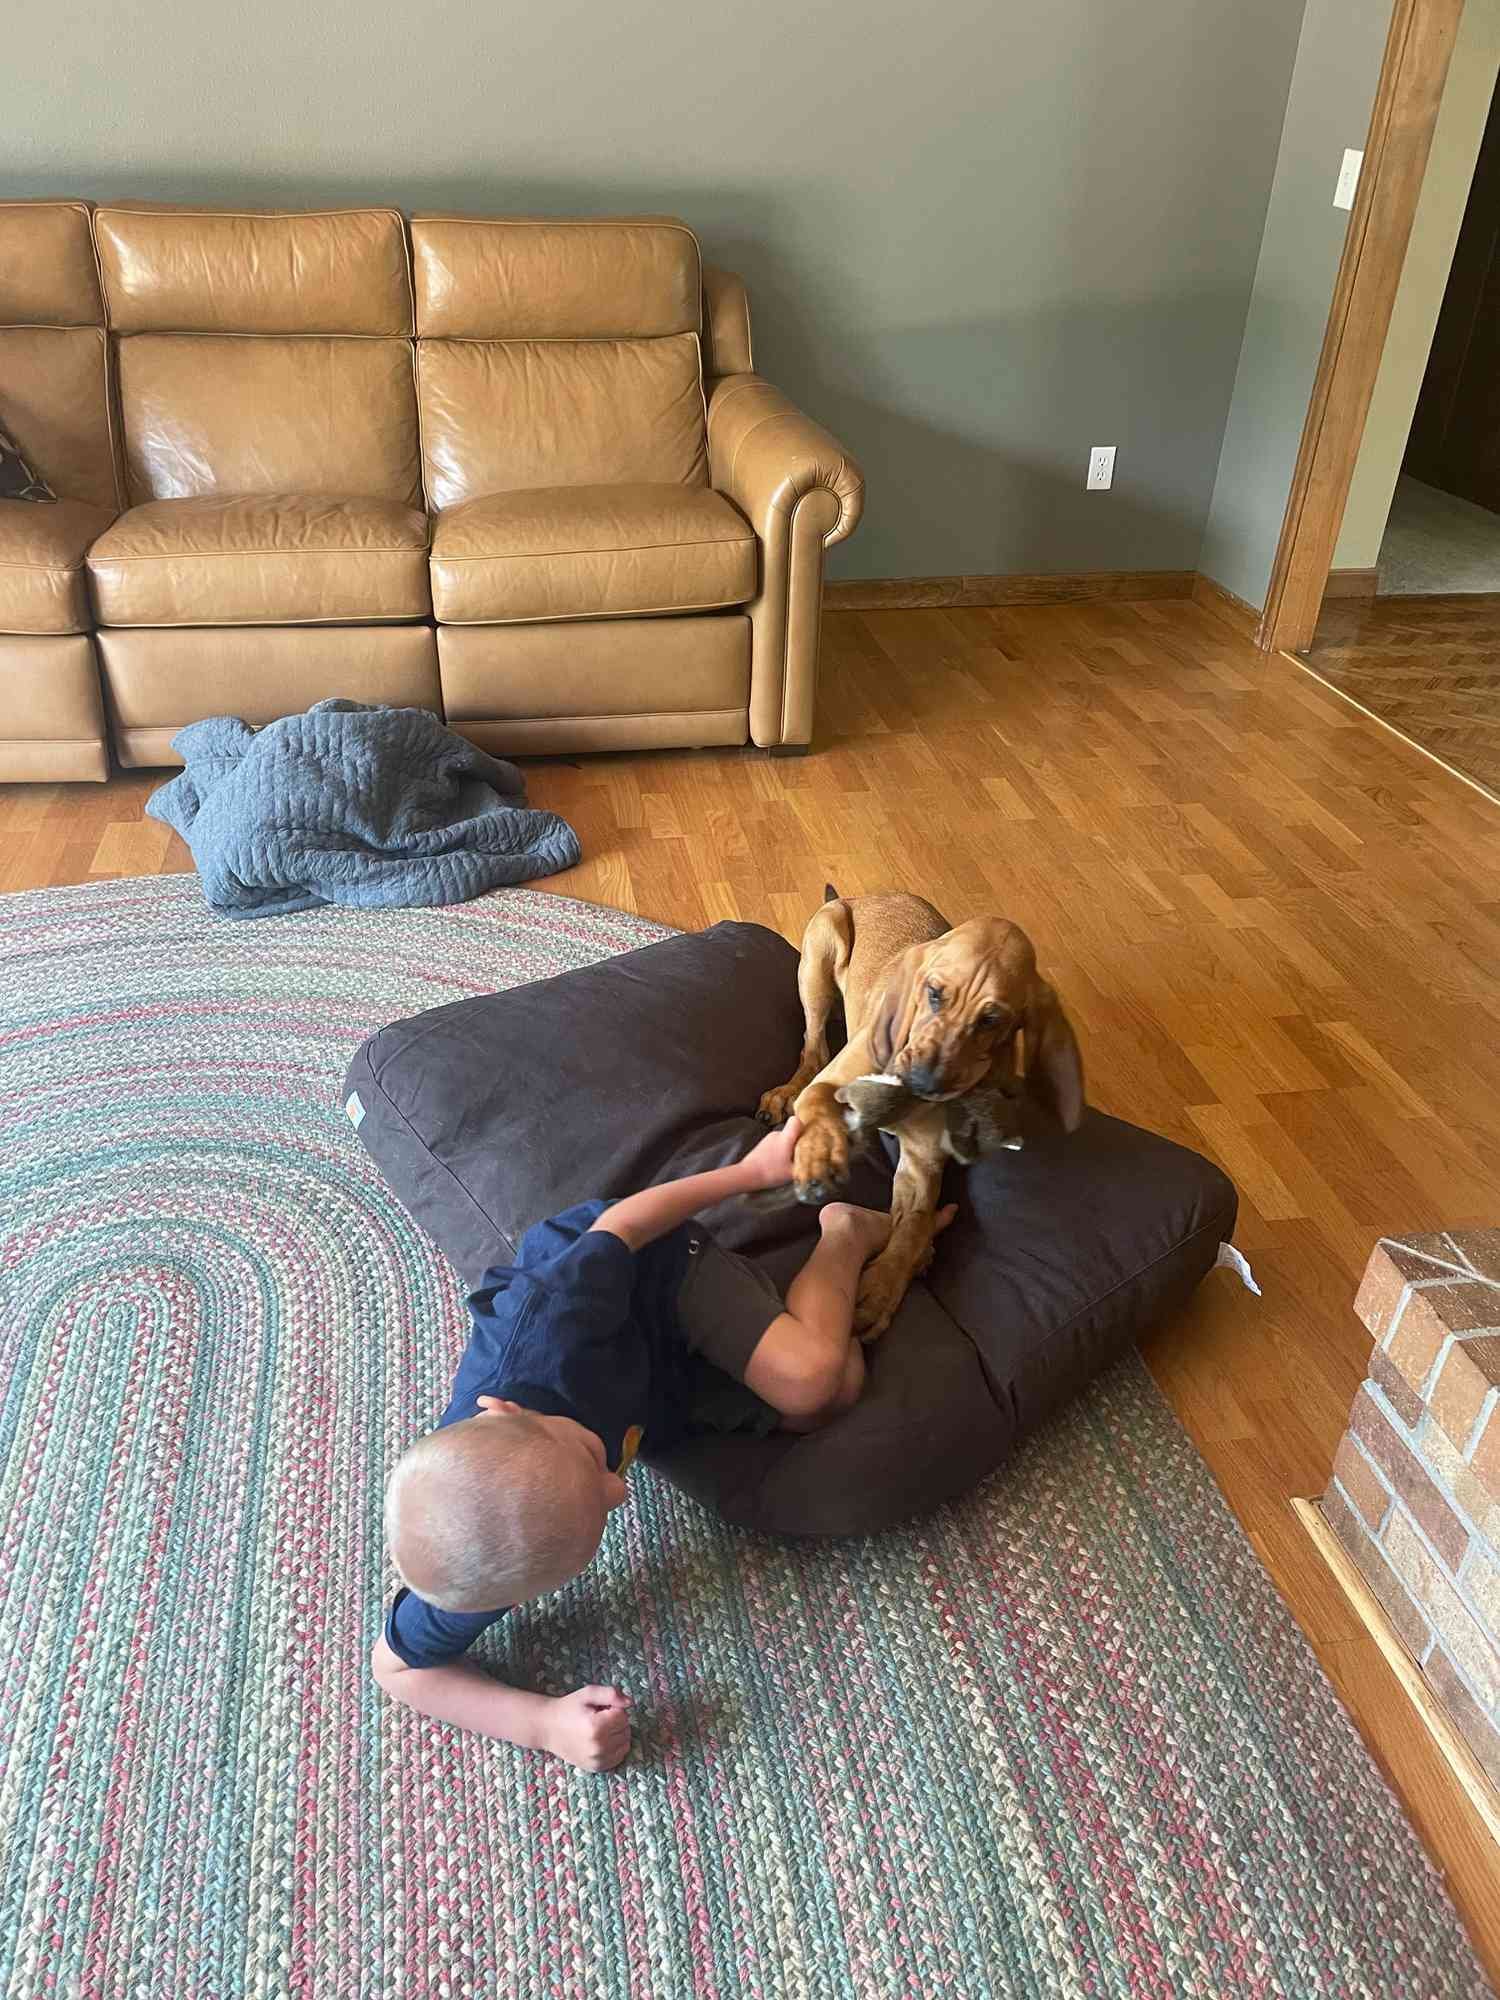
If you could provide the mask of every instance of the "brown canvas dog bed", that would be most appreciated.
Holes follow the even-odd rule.
[[[831,1426],[807,1436],[705,1436],[647,1460],[706,1504],[741,1526],[794,1536],[875,1532],[968,1489],[1149,1324],[1185,1301],[1233,1230],[1237,1198],[1225,1175],[1194,1152],[1093,1111],[1075,1135],[1029,1130],[1026,1146],[951,1172],[947,1194],[961,1205],[927,1278],[913,1287],[890,1330],[870,1352],[870,1380],[860,1404]],[[762,1134],[752,1115],[761,1090],[792,1072],[802,1037],[794,949],[758,925],[719,924],[523,988],[461,1001],[388,1026],[362,1045],[347,1075],[361,1138],[404,1203],[473,1286],[489,1266],[507,1262],[530,1223],[588,1197],[619,1197],[641,1186],[736,1159]],[[783,1287],[809,1252],[818,1227],[813,1209],[734,1202],[712,1211],[711,1228],[726,1246],[757,1259]],[[849,1199],[887,1206],[892,1165],[878,1146],[856,1161]]]

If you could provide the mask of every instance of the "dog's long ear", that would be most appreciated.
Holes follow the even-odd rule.
[[[914,1008],[913,996],[917,988],[923,947],[914,947],[901,954],[892,965],[884,990],[874,1008],[869,1032],[873,1065],[877,1071],[888,1071],[897,1052],[904,1047],[910,1035]]]
[[[1034,982],[1024,1019],[1028,1091],[1055,1115],[1066,1133],[1073,1133],[1081,1122],[1085,1105],[1085,1095],[1082,1057],[1076,1037],[1053,988],[1040,978]]]

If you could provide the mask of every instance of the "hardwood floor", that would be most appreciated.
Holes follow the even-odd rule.
[[[1500,594],[1435,596],[1395,596],[1325,604],[1307,662],[1320,676],[1500,799]]]
[[[1224,1273],[1206,1283],[1190,1313],[1151,1338],[1147,1358],[1443,1869],[1492,1972],[1500,1972],[1496,1854],[1360,1621],[1313,1551],[1288,1502],[1321,1491],[1368,1353],[1350,1302],[1366,1256],[1381,1232],[1496,1222],[1500,1203],[1500,809],[1340,701],[1288,659],[1260,655],[1209,607],[1166,601],[1053,607],[829,613],[817,755],[793,761],[731,751],[600,758],[530,766],[531,797],[574,821],[588,859],[546,886],[691,929],[727,917],[758,919],[796,938],[829,879],[849,893],[899,885],[929,894],[954,920],[998,910],[1025,924],[1080,1026],[1095,1103],[1219,1157],[1244,1199],[1238,1237],[1265,1292],[1256,1301]],[[0,788],[0,889],[187,867],[184,849],[140,810],[160,774],[128,775],[106,786]]]

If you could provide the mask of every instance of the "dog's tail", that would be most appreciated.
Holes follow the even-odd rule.
[[[824,902],[827,903],[841,899],[839,892],[832,883],[825,883]]]

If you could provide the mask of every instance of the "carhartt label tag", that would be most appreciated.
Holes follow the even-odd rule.
[[[365,1108],[362,1101],[357,1093],[351,1093],[346,1102],[345,1108],[352,1125],[358,1130],[365,1115]]]
[[[1227,1268],[1234,1271],[1248,1290],[1259,1298],[1261,1289],[1255,1280],[1250,1264],[1240,1251],[1230,1243],[1220,1242],[1215,1262],[1215,1268]]]

